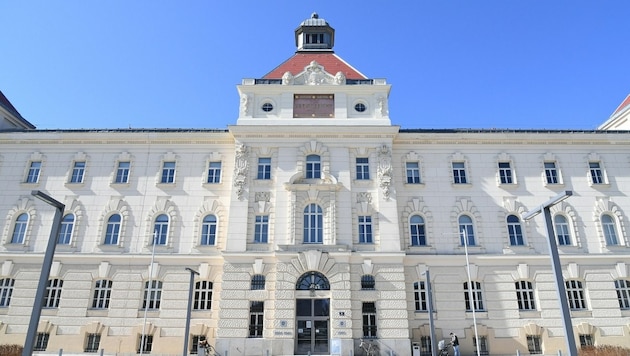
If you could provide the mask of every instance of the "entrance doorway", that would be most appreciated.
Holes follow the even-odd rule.
[[[295,354],[302,355],[308,355],[329,354],[330,299],[296,299],[296,336]]]

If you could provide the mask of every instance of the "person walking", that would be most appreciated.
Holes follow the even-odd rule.
[[[454,352],[453,356],[460,356],[459,345],[458,337],[453,333],[452,332],[450,333],[451,339],[451,345],[453,348],[453,352]]]

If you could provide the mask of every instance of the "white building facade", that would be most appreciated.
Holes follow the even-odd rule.
[[[0,216],[4,216],[0,246],[0,344],[24,343],[54,210],[31,195],[32,190],[43,191],[66,205],[38,331],[36,352],[104,352],[108,354],[180,354],[187,337],[191,354],[196,352],[198,339],[207,338],[220,355],[358,355],[360,338],[378,345],[382,354],[411,355],[415,344],[422,354],[431,354],[426,271],[430,271],[436,341],[457,333],[464,353],[505,354],[555,354],[566,345],[548,249],[545,221],[541,216],[525,222],[522,215],[559,193],[572,190],[572,197],[551,208],[577,345],[630,345],[630,133],[627,126],[628,103],[624,103],[600,129],[591,131],[401,129],[391,124],[388,107],[390,85],[383,79],[369,79],[333,52],[334,30],[315,13],[295,31],[297,53],[260,79],[245,79],[237,88],[240,96],[238,121],[226,130],[190,129],[37,130],[27,126],[0,131]],[[186,268],[195,269],[190,334],[184,336],[190,273]]]

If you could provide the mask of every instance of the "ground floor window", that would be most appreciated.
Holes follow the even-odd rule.
[[[33,350],[36,351],[44,351],[46,350],[49,339],[50,334],[48,333],[37,333],[37,335],[35,343]]]
[[[585,347],[594,346],[594,340],[593,335],[589,334],[580,334],[579,337],[580,341],[580,345],[581,347]]]
[[[138,349],[138,353],[141,354],[148,354],[152,352],[153,335],[139,335]]]
[[[264,301],[252,301],[250,305],[250,318],[249,333],[249,337],[254,338],[261,338],[263,331],[264,309]]]
[[[486,336],[478,336],[478,339],[477,337],[473,338],[473,343],[475,350],[475,354],[482,355],[489,355],[487,339]],[[479,341],[479,352],[477,352],[477,338]]]
[[[527,339],[528,350],[530,354],[542,354],[541,339],[542,338],[538,335],[529,335],[528,334]]]
[[[421,356],[431,356],[432,354],[432,350],[431,337],[429,336],[422,336],[420,345],[421,347]]]
[[[87,334],[85,348],[84,347],[84,352],[97,352],[99,349],[100,342],[101,336],[100,334],[96,334],[90,333],[91,334]]]
[[[376,320],[376,308],[374,302],[364,302],[362,306],[363,324],[363,338],[376,338],[377,329]]]

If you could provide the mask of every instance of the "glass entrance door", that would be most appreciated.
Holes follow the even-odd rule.
[[[314,355],[319,354],[329,354],[329,322],[330,316],[329,299],[296,299],[296,339],[295,354],[303,355],[310,354]]]

